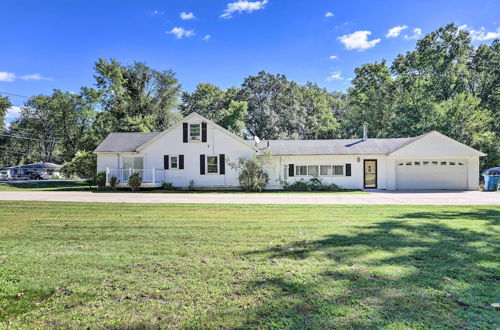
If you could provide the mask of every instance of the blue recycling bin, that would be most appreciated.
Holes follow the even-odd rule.
[[[500,167],[494,167],[496,168],[491,168],[482,173],[482,177],[483,176],[485,181],[484,190],[487,191],[496,191],[498,188],[499,183],[500,179]]]

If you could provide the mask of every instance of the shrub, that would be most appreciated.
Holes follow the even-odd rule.
[[[256,157],[251,158],[241,158],[235,163],[231,163],[229,164],[232,168],[237,170],[239,173],[239,181],[240,185],[244,191],[253,192],[262,191],[267,185],[269,181],[269,177],[267,173],[263,170],[264,161]]]
[[[117,187],[116,187],[119,182],[118,178],[116,176],[112,176],[110,179],[110,186],[112,190],[116,190]]]
[[[95,154],[86,151],[82,151],[77,153],[73,159],[69,162],[65,163],[62,169],[63,174],[68,177],[75,176],[83,177],[87,182],[90,188],[95,181],[96,176],[97,158]]]
[[[189,183],[188,189],[191,191],[194,190],[194,184],[195,184],[194,180],[190,180]]]
[[[335,184],[325,184],[318,178],[312,178],[307,182],[302,179],[293,183],[294,184],[289,184],[285,182],[284,186],[284,190],[289,191],[305,192],[324,191],[341,191],[343,188]]]
[[[96,177],[96,181],[97,189],[100,190],[104,189],[104,188],[106,185],[106,172],[104,171],[98,171]]]
[[[162,189],[167,190],[175,190],[175,189],[172,183],[168,182],[163,182],[162,185]]]
[[[129,186],[133,192],[139,190],[140,184],[141,186],[142,179],[139,173],[137,172],[136,172],[129,176]]]

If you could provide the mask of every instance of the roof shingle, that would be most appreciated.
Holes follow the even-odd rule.
[[[135,132],[131,133],[110,133],[93,152],[135,152],[138,147],[149,141],[161,133],[162,132],[142,133]]]

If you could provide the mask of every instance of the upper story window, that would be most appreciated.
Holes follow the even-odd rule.
[[[190,124],[189,127],[189,137],[190,141],[201,141],[201,125],[198,123],[194,124]]]

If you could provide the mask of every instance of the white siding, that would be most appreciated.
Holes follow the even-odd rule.
[[[195,186],[226,186],[230,187],[239,186],[238,173],[226,163],[236,160],[241,157],[252,157],[255,153],[252,147],[237,139],[227,134],[217,127],[207,123],[207,142],[193,142],[183,143],[183,129],[181,124],[170,132],[147,146],[139,153],[145,156],[145,167],[150,168],[163,169],[163,163],[164,155],[175,156],[180,155],[184,155],[184,169],[169,169],[165,171],[166,176],[164,181],[171,182],[174,186],[181,187],[187,187],[192,179]],[[210,174],[200,175],[200,154],[208,156],[224,154],[226,159],[225,171],[225,175],[217,174]]]

